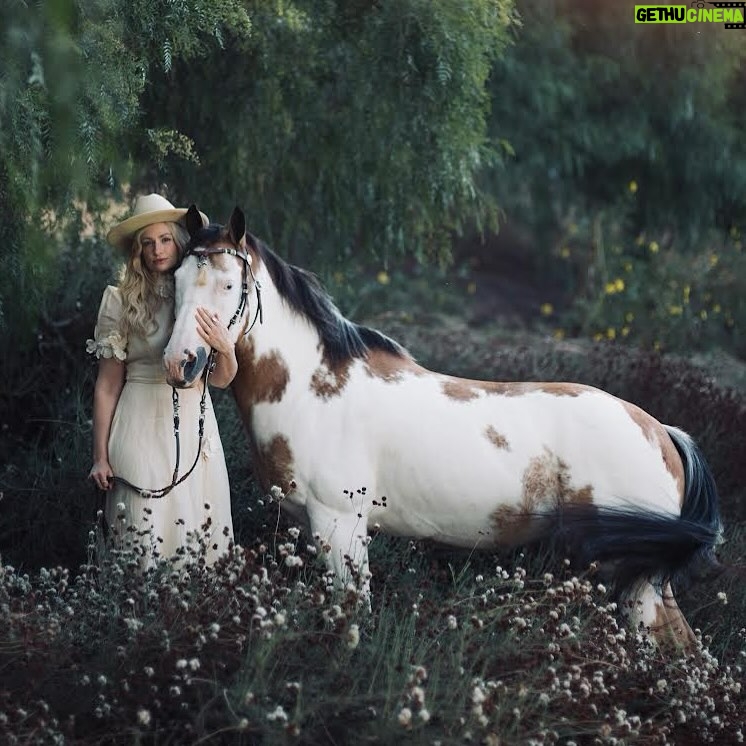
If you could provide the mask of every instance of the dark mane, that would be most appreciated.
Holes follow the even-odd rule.
[[[343,317],[314,274],[284,261],[262,242],[247,233],[247,238],[265,265],[280,295],[291,308],[307,318],[318,332],[322,342],[326,358],[331,362],[363,357],[369,350],[379,350],[401,357],[410,357],[402,346],[379,331],[354,323]]]

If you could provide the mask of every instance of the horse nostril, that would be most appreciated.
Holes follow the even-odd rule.
[[[194,352],[189,350],[185,350],[188,359],[182,362],[184,382],[189,383],[200,373],[207,360],[207,355],[204,347],[200,347]]]

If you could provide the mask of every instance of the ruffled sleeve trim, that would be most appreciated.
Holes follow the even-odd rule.
[[[111,286],[107,286],[102,299],[93,338],[86,341],[86,351],[98,358],[113,358],[124,362],[127,357],[127,338],[120,332],[119,325],[122,314],[122,303],[121,294],[118,288]]]
[[[115,358],[121,361],[125,361],[127,357],[126,346],[126,341],[120,332],[112,331],[109,335],[100,339],[90,339],[86,340],[86,352],[95,355],[96,358]]]

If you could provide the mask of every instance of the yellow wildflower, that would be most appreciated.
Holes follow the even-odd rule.
[[[570,247],[564,246],[560,249],[559,254],[561,258],[566,259],[570,257],[571,253]]]
[[[606,331],[606,337],[611,340],[615,339],[616,337],[616,332],[615,328],[611,327],[608,327]]]
[[[721,311],[721,305],[718,303],[717,303],[713,305],[712,310],[715,313],[720,313]]]
[[[386,271],[382,270],[377,275],[377,281],[380,283],[378,284],[387,285],[390,283],[390,276]]]
[[[602,334],[599,332],[598,332],[593,335],[593,340],[599,342],[597,341],[601,341],[603,338],[603,334]]]
[[[341,284],[344,280],[344,273],[341,271],[336,271],[333,276],[334,281],[338,284]]]
[[[689,303],[691,290],[691,286],[689,285],[685,285],[683,289],[683,297],[684,303]]]
[[[621,278],[617,278],[614,281],[614,285],[617,293],[618,292],[623,292],[625,288],[625,284],[623,279]]]
[[[719,258],[717,254],[714,253],[709,256],[709,261],[710,267],[714,267],[718,264]]]
[[[661,342],[657,340],[656,339],[653,343],[653,346],[654,350],[659,351],[660,351],[661,347]]]
[[[541,314],[545,316],[550,316],[554,312],[553,305],[547,302],[542,304],[540,308]]]
[[[614,282],[607,282],[605,285],[605,294],[610,295],[612,295],[616,293],[616,286]]]
[[[701,319],[705,321],[708,317],[708,313],[706,309],[702,309],[699,314]]]
[[[553,337],[558,340],[563,340],[565,337],[565,330],[561,328],[556,328],[553,333]]]
[[[623,326],[620,331],[621,331],[621,335],[622,337],[626,337],[628,336],[630,332],[630,328],[627,326]]]
[[[630,262],[625,262],[624,265],[624,270],[629,273],[633,271],[633,264]]]
[[[638,189],[638,185],[636,181],[635,180],[631,180],[628,185],[628,189],[630,193],[634,194],[636,193]]]
[[[474,295],[476,292],[477,287],[476,282],[471,281],[467,286],[467,293],[470,295]]]
[[[659,244],[655,241],[651,241],[649,244],[649,251],[654,254],[659,252]]]
[[[683,311],[683,307],[679,305],[670,305],[668,311],[671,316],[678,316],[682,315]]]
[[[625,315],[625,320],[627,323],[631,323],[634,319],[635,318],[634,313],[628,311]]]

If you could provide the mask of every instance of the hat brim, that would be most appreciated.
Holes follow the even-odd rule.
[[[137,232],[143,228],[156,223],[175,222],[184,223],[183,219],[187,212],[187,208],[175,208],[158,211],[153,211],[139,215],[135,215],[114,226],[107,234],[106,239],[108,243],[126,254],[130,249],[132,240]],[[209,218],[200,211],[200,215],[204,226],[209,224]]]

